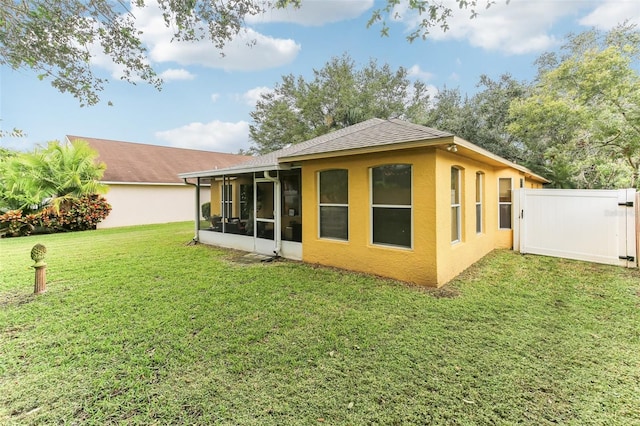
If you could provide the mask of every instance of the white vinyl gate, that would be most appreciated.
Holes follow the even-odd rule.
[[[524,254],[536,254],[631,267],[637,267],[635,205],[636,189],[612,190],[519,189],[514,191],[513,217],[514,221],[514,249]]]

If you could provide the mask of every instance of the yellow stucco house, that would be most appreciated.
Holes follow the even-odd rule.
[[[238,166],[180,174],[184,182],[198,186],[211,183],[211,219],[206,221],[198,214],[195,239],[203,243],[375,274],[427,286],[441,286],[495,248],[511,248],[513,217],[511,191],[517,188],[539,188],[547,181],[526,168],[508,161],[452,134],[398,120],[372,119],[250,160]]]

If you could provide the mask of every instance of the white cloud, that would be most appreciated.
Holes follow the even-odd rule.
[[[296,8],[291,5],[283,9],[268,9],[264,14],[260,15],[247,17],[246,21],[250,24],[255,23],[267,23],[271,22],[288,23],[293,23],[305,26],[321,26],[325,24],[356,18],[371,8],[375,0],[304,0],[299,8]]]
[[[292,62],[301,50],[301,46],[291,39],[279,39],[263,35],[251,29],[247,29],[236,36],[234,40],[230,41],[224,49],[224,57],[208,40],[188,42],[171,41],[171,38],[158,39],[151,42],[147,42],[150,46],[150,58],[156,62],[176,62],[182,66],[199,65],[211,68],[219,68],[228,71],[243,70],[243,71],[267,69],[281,66]]]
[[[416,64],[411,67],[407,70],[408,72],[408,76],[418,78],[426,81],[431,80],[434,76],[433,74],[427,71],[422,70],[419,65]]]
[[[249,123],[244,121],[234,122],[224,122],[216,120],[206,123],[194,122],[178,128],[156,132],[155,137],[168,143],[174,147],[207,150],[221,152],[236,153],[241,149],[248,149],[250,145],[249,138]]]
[[[640,8],[637,0],[606,0],[590,13],[581,19],[579,23],[586,26],[592,26],[605,31],[610,29],[623,22],[628,21],[633,24],[640,25]]]
[[[252,107],[255,107],[257,102],[262,94],[273,92],[273,88],[263,87],[257,87],[249,90],[242,95],[242,99],[246,102],[246,104]]]
[[[160,74],[160,76],[165,82],[169,81],[180,80],[193,80],[195,77],[195,75],[184,69],[167,69]]]
[[[218,93],[214,93],[212,94],[211,95],[211,101],[215,103],[216,102],[217,102],[220,97],[220,94]]]
[[[156,63],[175,62],[183,66],[196,65],[227,70],[258,70],[276,67],[291,63],[300,51],[301,46],[293,40],[271,37],[257,32],[249,27],[243,30],[224,47],[224,56],[208,38],[198,41],[188,42],[172,40],[174,30],[166,26],[160,10],[152,1],[147,1],[145,7],[139,8],[132,6],[132,10],[136,17],[136,25],[142,32],[142,38],[148,49],[150,59]]]
[[[467,40],[469,44],[487,50],[502,51],[509,54],[523,54],[542,51],[551,48],[560,42],[552,35],[548,34],[548,30],[556,22],[562,18],[576,13],[576,8],[590,4],[583,0],[577,1],[519,1],[513,0],[508,3],[504,1],[499,1],[487,9],[479,8],[477,17],[470,19],[470,9],[460,9],[452,0],[447,0],[443,3],[452,8],[452,16],[448,19],[449,29],[445,31],[437,27],[432,29],[428,37],[434,40]],[[399,14],[397,20],[405,24],[407,31],[414,31],[422,18],[415,12],[409,10],[406,1],[395,8],[392,14]]]

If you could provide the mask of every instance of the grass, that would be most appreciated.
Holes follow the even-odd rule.
[[[0,240],[0,424],[148,424],[299,425],[512,424],[627,425],[640,424],[640,273],[634,270],[498,251],[492,253],[443,289],[429,290],[379,278],[287,261],[241,265],[233,260],[239,254],[202,245],[187,246],[192,235],[191,224],[172,224]],[[31,247],[40,241],[48,247],[48,293],[32,297],[34,275],[29,255]]]

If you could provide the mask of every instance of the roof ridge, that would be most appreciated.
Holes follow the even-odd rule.
[[[226,152],[198,149],[178,147],[145,143],[141,142],[136,142],[124,141],[112,139],[98,138],[82,136],[72,135],[64,135],[69,140],[73,139],[78,140],[83,140],[89,142],[89,140],[94,141],[108,143],[116,143],[123,144],[140,146],[144,147],[153,148],[173,150],[183,150],[193,152],[201,152],[209,154],[231,155],[234,156],[242,156],[242,154],[237,154]]]

